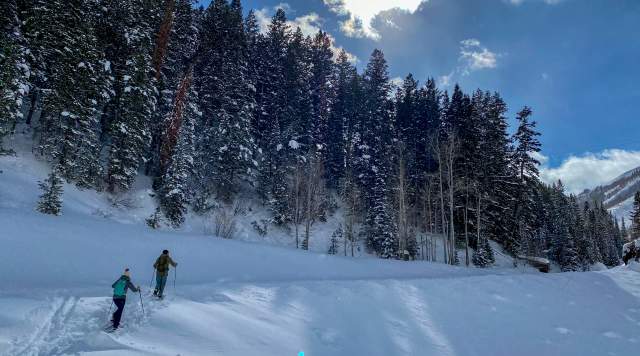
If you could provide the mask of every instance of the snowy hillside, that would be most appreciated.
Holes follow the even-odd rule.
[[[135,194],[137,207],[116,208],[102,195],[65,186],[64,214],[59,217],[44,216],[33,209],[38,196],[36,181],[44,177],[46,170],[27,156],[0,158],[0,224],[3,228],[0,243],[0,349],[0,355],[219,355],[230,356],[261,355],[377,355],[513,355],[516,347],[518,355],[633,355],[640,342],[640,274],[623,266],[605,272],[541,274],[531,270],[458,268],[434,263],[389,261],[367,258],[354,259],[205,236],[195,222],[183,231],[152,231],[142,221],[152,210],[143,181]],[[144,314],[138,296],[130,292],[123,319],[123,328],[114,334],[105,334],[100,328],[109,319],[111,284],[125,267],[131,267],[133,281],[143,287]],[[168,298],[160,303],[148,295],[153,261],[162,248],[169,248],[179,264],[175,289],[172,274],[168,287]]]
[[[636,192],[640,191],[640,166],[623,174],[606,184],[580,194],[581,201],[594,201],[603,202],[606,208],[613,212],[613,214],[619,218],[624,218],[628,222],[633,203],[633,198]]]

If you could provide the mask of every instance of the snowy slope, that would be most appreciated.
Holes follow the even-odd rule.
[[[1,157],[0,162],[0,269],[0,355],[221,355],[228,356],[265,355],[346,355],[589,355],[634,355],[640,344],[640,273],[625,267],[596,273],[542,274],[520,269],[496,268],[487,270],[460,268],[431,263],[388,261],[369,258],[355,259],[205,236],[199,229],[160,232],[150,230],[141,222],[152,210],[142,181],[134,195],[139,206],[131,209],[115,209],[104,196],[66,186],[63,217],[47,217],[32,210],[37,198],[36,181],[46,175],[46,168],[25,157]],[[134,282],[143,286],[144,315],[137,295],[130,293],[121,330],[110,336],[100,331],[110,312],[110,286],[125,266],[131,268]],[[148,296],[153,261],[161,249],[168,248],[179,263],[175,290],[172,277],[168,285],[168,298],[160,303]]]
[[[603,202],[604,206],[619,218],[623,218],[628,222],[633,203],[633,198],[636,192],[640,191],[640,166],[623,174],[606,184],[584,192],[580,194],[579,198],[583,201],[592,201]]]

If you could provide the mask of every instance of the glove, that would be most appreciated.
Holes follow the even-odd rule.
[[[176,262],[174,267],[177,267],[178,265],[178,263]]]

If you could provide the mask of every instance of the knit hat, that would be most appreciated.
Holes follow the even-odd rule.
[[[124,275],[128,277],[130,277],[130,272],[129,268],[126,268],[124,272]]]
[[[165,249],[165,251],[164,249],[162,253],[165,255],[166,255],[170,252],[169,251]]]

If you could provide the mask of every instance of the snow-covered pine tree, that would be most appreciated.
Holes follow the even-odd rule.
[[[626,219],[627,218],[623,217],[621,219],[621,227],[620,231],[621,233],[621,237],[624,242],[628,242],[629,240],[629,234],[628,230],[626,226]]]
[[[325,168],[327,184],[329,188],[337,189],[342,179],[345,175],[346,165],[346,148],[345,140],[347,119],[352,101],[353,94],[350,87],[353,76],[357,74],[349,61],[346,51],[340,50],[335,67],[335,75],[333,81],[335,93],[328,119],[326,136],[328,141]]]
[[[58,165],[60,174],[67,179],[75,180],[80,187],[97,187],[100,181],[101,171],[99,152],[101,148],[100,137],[100,110],[108,94],[109,79],[105,70],[104,57],[95,37],[94,8],[89,3],[82,1],[54,1],[40,3],[29,12],[26,23],[28,38],[34,47],[34,59],[47,60],[46,65],[41,64],[37,65],[39,74],[46,79],[46,93],[40,123],[39,142],[39,151]]]
[[[540,135],[536,130],[536,121],[529,121],[532,114],[531,108],[525,107],[516,115],[519,125],[516,132],[513,137],[515,143],[515,147],[511,159],[511,165],[515,168],[516,185],[515,187],[512,213],[514,224],[512,229],[513,233],[513,238],[505,241],[505,247],[510,251],[515,251],[514,249],[518,244],[523,234],[531,235],[532,229],[529,223],[532,219],[534,213],[532,209],[532,196],[539,174],[538,168],[539,162],[531,155],[539,152],[541,146],[538,137]]]
[[[332,79],[334,71],[333,52],[331,48],[332,45],[330,36],[326,32],[320,31],[312,38],[310,46],[310,84],[313,119],[310,123],[311,138],[311,142],[315,147],[316,153],[320,155],[325,161],[327,152],[327,127],[331,108],[334,97],[334,92],[332,86]]]
[[[332,234],[330,239],[328,251],[327,253],[330,255],[336,255],[339,251],[339,245],[341,240],[342,242],[343,238],[343,229],[342,224],[339,224],[335,231]]]
[[[561,260],[561,268],[563,272],[577,271],[581,270],[581,268],[578,253],[575,244],[575,239],[573,235],[569,233],[566,237],[562,251]]]
[[[254,156],[256,149],[255,143],[251,135],[251,125],[255,104],[252,89],[253,85],[249,81],[247,49],[242,12],[242,8],[239,0],[233,0],[225,23],[226,33],[229,37],[222,69],[219,74],[223,79],[221,106],[218,112],[218,121],[215,136],[215,144],[210,147],[212,151],[215,182],[219,198],[228,202],[237,191],[240,181],[253,177],[256,166]]]
[[[576,197],[571,194],[570,201],[570,207],[573,220],[572,226],[571,228],[572,234],[575,238],[575,245],[581,270],[586,271],[592,263],[591,260],[591,255],[589,250],[590,246],[590,241],[586,229],[586,224],[583,212],[580,208]]]
[[[258,193],[267,204],[273,214],[275,223],[280,225],[290,221],[290,215],[288,209],[288,189],[286,181],[286,170],[285,147],[289,146],[285,139],[283,131],[284,126],[283,122],[287,107],[286,79],[285,71],[290,33],[284,10],[278,8],[269,26],[269,30],[261,46],[263,53],[262,60],[258,67],[258,79],[256,85],[256,95],[258,108],[254,122],[254,130],[260,154],[260,165],[258,175]]]
[[[104,107],[102,116],[103,136],[109,151],[105,180],[109,191],[119,192],[128,190],[136,177],[140,164],[151,156],[149,140],[153,130],[157,130],[158,118],[155,114],[158,95],[152,59],[155,39],[163,17],[165,5],[163,0],[131,0],[127,1],[109,0],[99,0],[101,12],[96,21],[101,30],[98,34],[98,41],[105,50],[107,65],[110,69],[112,82],[110,99]]]
[[[588,217],[586,223],[586,227],[588,234],[590,249],[591,261],[594,263],[599,262],[603,262],[603,257],[600,251],[600,233],[597,220],[596,212],[597,208],[597,203],[593,208],[589,209],[588,213]]]
[[[633,209],[631,213],[631,221],[630,236],[631,240],[640,239],[640,191],[634,195],[633,205]]]
[[[163,37],[162,41],[157,40],[154,55],[154,69],[156,73],[158,93],[157,108],[154,117],[158,117],[151,126],[152,136],[150,155],[147,165],[146,172],[156,178],[155,185],[161,184],[159,179],[167,168],[164,164],[168,162],[167,157],[162,157],[161,148],[176,143],[175,136],[164,136],[168,128],[174,124],[165,120],[172,118],[171,113],[176,96],[176,91],[193,61],[197,47],[197,20],[193,0],[176,0],[173,6],[169,0],[165,8],[165,13],[159,34]]]
[[[176,135],[176,142],[168,156],[171,160],[167,163],[168,167],[162,179],[162,188],[160,192],[160,204],[165,215],[174,227],[178,227],[184,222],[184,218],[191,195],[191,179],[193,171],[194,157],[194,125],[200,114],[197,107],[197,96],[192,87],[192,71],[189,71],[183,79],[177,91],[177,95],[170,115],[173,116],[168,121],[179,125],[178,131]],[[174,129],[170,126],[169,130]]]
[[[484,106],[486,110],[483,130],[483,138],[480,151],[483,156],[483,177],[486,179],[482,185],[488,197],[483,210],[485,221],[489,222],[486,227],[488,238],[504,244],[511,239],[511,229],[513,225],[511,209],[513,198],[512,184],[510,168],[510,148],[511,142],[507,132],[508,125],[506,116],[507,106],[501,97],[497,94],[484,93],[486,102]]]
[[[109,192],[123,192],[129,190],[137,175],[139,166],[147,153],[151,137],[149,120],[155,109],[155,91],[149,69],[150,61],[149,56],[145,53],[139,53],[131,60],[127,61],[128,71],[132,76],[124,76],[120,105],[120,111],[110,130],[112,140],[109,155],[107,179],[108,188]]]
[[[62,206],[62,192],[63,194],[62,180],[58,173],[58,169],[55,165],[51,170],[51,171],[48,177],[44,182],[40,182],[39,186],[42,192],[36,209],[43,214],[60,215]]]
[[[249,79],[248,50],[240,1],[235,0],[229,5],[225,0],[217,0],[210,5],[204,21],[204,30],[208,34],[202,37],[197,74],[200,73],[199,90],[203,100],[202,108],[204,115],[203,137],[200,144],[201,168],[208,172],[203,183],[206,195],[214,193],[219,198],[228,202],[237,191],[240,182],[254,176],[256,165],[254,157],[257,150],[251,132],[251,124],[255,106],[253,84]]]
[[[299,159],[311,151],[317,152],[317,147],[313,146],[313,135],[311,129],[314,118],[311,94],[311,65],[309,60],[310,44],[298,27],[291,37],[287,47],[286,61],[284,66],[286,101],[287,105],[280,121],[281,130],[284,142],[289,142],[285,148],[284,154],[290,157],[286,159]]]
[[[368,127],[363,133],[363,144],[368,148],[359,159],[369,164],[361,164],[367,168],[363,173],[363,184],[362,188],[365,195],[365,208],[366,212],[364,232],[368,247],[382,258],[398,258],[398,244],[396,227],[394,222],[390,191],[392,152],[391,147],[393,138],[391,104],[389,98],[391,88],[388,75],[388,67],[382,51],[375,49],[365,71],[366,120]]]
[[[30,88],[29,81],[30,71],[26,59],[26,53],[25,42],[22,33],[18,16],[17,0],[5,0],[0,5],[0,155],[7,152],[3,146],[3,137],[10,133],[17,120],[22,118],[22,103]]]
[[[427,136],[424,131],[418,131],[418,127],[421,119],[425,117],[420,111],[421,99],[417,82],[410,73],[405,79],[401,87],[396,93],[395,116],[396,134],[403,148],[403,159],[406,165],[407,191],[407,203],[410,205],[414,198],[414,188],[418,186],[418,178],[426,172],[418,170],[418,142],[421,136]]]
[[[487,239],[482,238],[478,243],[477,247],[474,251],[472,257],[472,261],[475,266],[482,267],[487,267],[495,263],[495,259],[493,251]]]

